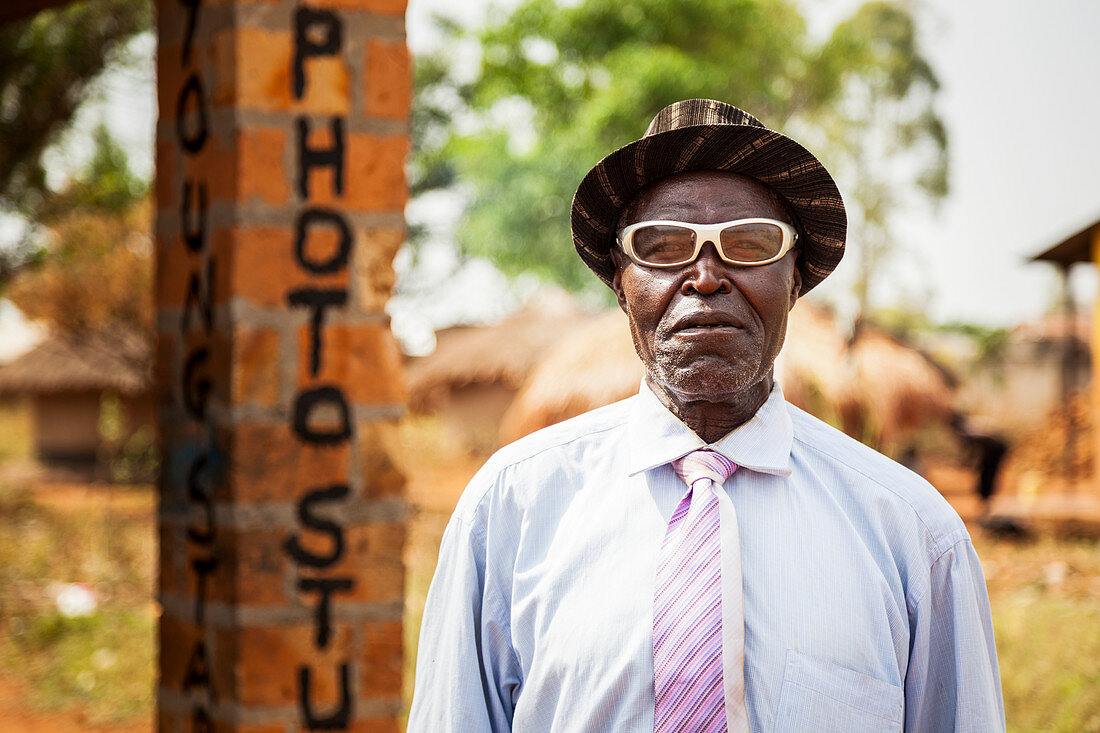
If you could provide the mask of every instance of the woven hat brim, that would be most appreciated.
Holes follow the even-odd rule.
[[[593,167],[580,183],[572,203],[571,225],[574,244],[583,261],[609,286],[615,271],[609,250],[614,244],[614,228],[621,210],[642,188],[668,175],[697,170],[714,170],[738,173],[760,180],[781,194],[797,215],[803,236],[800,242],[799,266],[802,276],[802,293],[808,292],[836,268],[844,252],[847,220],[843,200],[835,182],[819,160],[797,142],[777,132],[750,125],[691,125],[646,136],[609,154]]]

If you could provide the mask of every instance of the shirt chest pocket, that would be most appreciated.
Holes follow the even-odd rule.
[[[814,657],[788,649],[775,728],[776,733],[799,731],[858,733],[885,733],[902,730],[904,705],[903,690],[899,687]]]

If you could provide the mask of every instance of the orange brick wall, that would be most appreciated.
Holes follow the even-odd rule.
[[[410,70],[404,35],[405,0],[158,0],[157,287],[158,310],[157,387],[164,459],[159,510],[161,623],[158,726],[161,731],[285,732],[299,729],[396,732],[401,695],[405,519],[404,484],[385,447],[405,401],[398,356],[383,309],[393,283],[392,260],[403,238]]]

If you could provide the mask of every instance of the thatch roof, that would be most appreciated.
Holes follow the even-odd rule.
[[[930,418],[948,415],[953,397],[950,381],[926,357],[876,329],[865,327],[854,344],[849,344],[825,309],[803,301],[791,312],[785,345],[777,365],[777,376],[787,398],[793,403],[876,444],[888,443]],[[632,346],[624,314],[616,310],[603,314],[556,343],[527,379],[501,422],[501,441],[508,442],[536,430],[635,393],[644,372]]]
[[[839,332],[829,311],[801,302],[791,313],[785,347],[777,361],[776,374],[788,400],[806,410],[841,427],[855,437],[881,447],[894,444],[905,434],[918,429],[929,421],[947,419],[953,407],[956,378],[920,350],[869,324],[861,324],[855,337],[850,339]]]
[[[0,368],[0,394],[25,394],[62,393],[92,390],[108,390],[128,395],[136,395],[152,391],[152,356],[151,339],[134,332],[115,331],[78,337],[53,335],[25,354]]]
[[[517,390],[548,346],[554,343],[584,319],[579,306],[570,298],[553,295],[534,300],[514,315],[496,325],[456,327],[437,332],[437,346],[431,354],[410,360],[406,374],[411,404],[414,409],[425,409],[435,402],[440,392],[474,384],[499,383]]]
[[[874,328],[864,328],[850,349],[851,357],[856,366],[855,373],[856,382],[852,387],[859,398],[879,446],[895,443],[903,434],[913,431],[932,420],[946,420],[951,414],[954,403],[954,378],[919,351]]]
[[[789,401],[810,412],[834,423],[848,404],[858,399],[855,393],[856,381],[855,366],[849,355],[847,338],[838,329],[831,312],[805,301],[797,302],[789,317],[784,346],[776,362],[775,375]]]
[[[632,395],[636,392],[644,373],[642,365],[634,350],[625,315],[617,309],[592,318],[556,343],[534,369],[501,420],[501,442],[509,442],[541,428]]]

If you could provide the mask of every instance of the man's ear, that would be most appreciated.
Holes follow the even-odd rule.
[[[791,280],[791,286],[789,304],[789,311],[794,305],[801,292],[802,280],[801,270],[796,260]]]
[[[627,313],[627,309],[626,302],[621,283],[621,279],[625,261],[625,257],[621,251],[613,247],[610,251],[611,259],[614,265],[614,274],[610,285],[616,296],[620,309]]]

